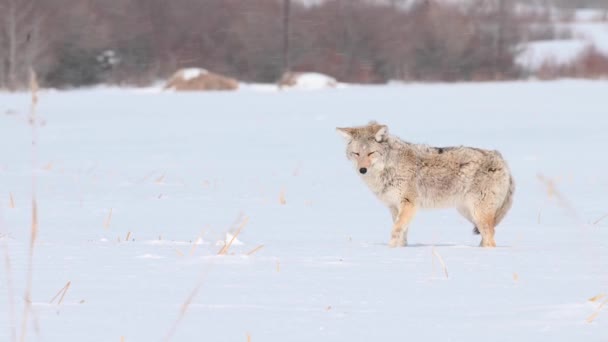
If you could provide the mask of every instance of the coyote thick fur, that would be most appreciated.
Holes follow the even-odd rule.
[[[513,178],[506,162],[498,151],[461,146],[453,147],[433,147],[425,145],[409,143],[389,134],[387,126],[373,121],[367,125],[356,127],[336,128],[347,140],[346,157],[352,161],[362,179],[376,196],[388,207],[392,215],[393,223],[389,247],[406,246],[409,224],[418,209],[453,207],[475,226],[474,232],[482,237],[480,247],[495,247],[495,228],[505,216],[511,206],[515,187]]]

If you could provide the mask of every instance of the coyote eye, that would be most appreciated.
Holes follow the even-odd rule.
[[[355,152],[352,152],[353,155],[359,156],[359,153]]]
[[[370,156],[375,153],[377,152],[375,151],[368,153],[368,156]]]

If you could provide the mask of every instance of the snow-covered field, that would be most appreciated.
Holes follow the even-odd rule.
[[[608,341],[608,307],[599,308],[605,297],[590,301],[595,295],[608,294],[608,218],[601,220],[608,211],[608,82],[564,81],[546,83],[360,86],[313,91],[259,91],[254,87],[231,93],[160,93],[152,90],[104,89],[41,93],[35,167],[32,174],[31,127],[27,124],[28,94],[0,94],[0,243],[3,261],[0,273],[0,341],[10,341],[13,328],[19,334],[22,324],[30,231],[32,179],[36,180],[39,228],[33,263],[32,313],[27,326],[29,341],[163,341],[281,341]],[[334,131],[335,126],[361,125],[373,119],[388,124],[392,132],[407,140],[441,146],[464,144],[500,150],[510,164],[517,183],[514,206],[497,231],[498,249],[481,249],[469,223],[452,210],[418,212],[410,230],[408,248],[389,249],[390,213],[374,198],[345,159],[343,139]],[[228,233],[235,234],[240,222],[242,230],[226,255],[217,255]]]

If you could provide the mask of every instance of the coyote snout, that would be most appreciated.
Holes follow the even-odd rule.
[[[481,247],[495,247],[494,233],[497,226],[511,207],[515,185],[507,164],[499,152],[463,146],[438,148],[425,145],[410,143],[388,134],[388,127],[372,121],[366,126],[343,128],[336,128],[347,140],[346,156],[351,161],[362,176],[363,180],[372,191],[390,210],[393,221],[393,225],[389,246],[394,247],[407,245],[407,234],[410,222],[418,209],[454,207],[475,226],[474,232],[482,235]]]

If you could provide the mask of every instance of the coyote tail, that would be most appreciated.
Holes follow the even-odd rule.
[[[497,210],[495,214],[495,226],[497,226],[502,220],[511,207],[513,200],[513,195],[515,191],[515,183],[511,174],[509,177],[509,186],[507,194],[501,206]],[[473,231],[474,234],[480,234],[479,230],[476,226]]]

